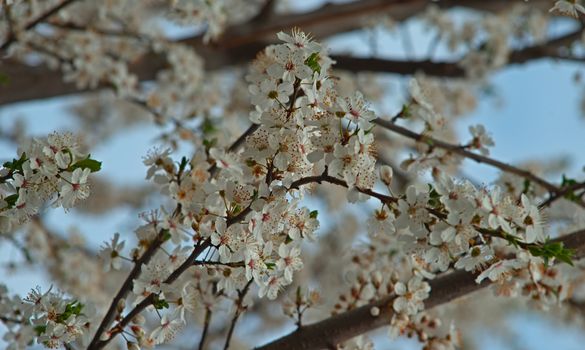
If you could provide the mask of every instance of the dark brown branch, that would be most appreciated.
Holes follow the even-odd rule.
[[[206,308],[204,323],[204,324],[201,337],[199,343],[198,350],[204,350],[205,348],[205,343],[207,336],[210,324],[211,323],[212,311],[210,308]]]
[[[420,13],[429,5],[429,1],[419,0],[363,0],[343,4],[327,5],[309,13],[272,15],[267,21],[245,23],[229,28],[221,39],[211,45],[204,45],[202,37],[193,37],[181,40],[180,43],[193,47],[204,60],[207,69],[216,69],[247,62],[268,44],[275,41],[275,33],[282,30],[287,31],[294,27],[299,27],[320,39],[336,34],[358,29],[362,23],[362,19],[372,15],[386,14],[399,22]],[[0,86],[0,105],[17,102],[58,96],[81,92],[71,83],[64,83],[60,72],[50,70],[44,66],[29,66],[9,58],[0,65],[0,70],[10,78],[9,86]],[[155,79],[157,72],[167,66],[165,56],[150,53],[132,63],[131,71],[142,81]],[[491,11],[499,11],[509,7],[510,3],[506,0],[453,0],[436,3],[443,8],[462,6],[472,9]],[[416,70],[407,64],[396,66],[406,71]],[[548,3],[543,0],[530,2],[534,6]],[[438,71],[439,69],[428,67],[429,72]]]
[[[119,322],[114,326],[110,332],[110,337],[105,340],[99,340],[90,344],[87,350],[96,349],[100,349],[106,346],[117,334],[121,333],[126,326],[142,311],[153,303],[155,299],[155,294],[151,294],[143,300],[133,309]],[[200,254],[212,244],[209,238],[201,244],[196,245],[189,257],[174,271],[164,280],[164,283],[171,284],[190,267]],[[94,338],[94,340],[98,336],[98,332]]]
[[[530,172],[482,155],[471,152],[459,145],[452,144],[421,134],[412,131],[387,120],[381,119],[375,119],[373,123],[420,143],[426,144],[432,147],[438,147],[446,150],[450,152],[475,161],[493,166],[501,170],[524,178],[544,188],[552,194],[560,193],[562,189],[538,176]],[[576,203],[585,208],[585,202],[579,199]]]
[[[360,72],[364,71],[375,72],[379,72],[404,75],[412,75],[418,72],[424,73],[425,75],[452,78],[460,78],[465,76],[465,70],[455,62],[436,62],[428,60],[414,60],[410,61],[375,58],[368,58],[333,55],[331,57],[336,63],[333,68],[355,72]]]
[[[585,189],[585,182],[580,182],[582,183],[577,183],[571,186],[564,187],[560,189],[561,190],[557,192],[552,194],[548,199],[539,205],[540,210],[541,209],[550,206],[552,203],[561,198],[572,192],[582,189]],[[580,198],[583,194],[579,195],[577,195],[577,198]]]
[[[376,72],[384,72],[393,74],[410,75],[420,72],[430,76],[454,78],[460,78],[465,77],[466,73],[464,69],[460,66],[458,62],[440,62],[428,60],[408,60],[410,61],[388,59],[372,58],[366,58],[332,55],[332,59],[336,61],[335,68],[355,72],[365,71]],[[583,27],[576,30],[544,43],[515,50],[510,53],[508,60],[508,65],[521,64],[534,60],[545,58],[550,58],[566,60],[575,60],[576,58],[564,55],[559,55],[559,48],[566,46],[580,38],[583,32]]]
[[[393,294],[372,303],[301,328],[268,344],[255,349],[260,350],[326,349],[348,340],[356,336],[389,324],[393,315],[392,303],[394,299]],[[425,308],[430,309],[439,306],[488,286],[490,280],[485,280],[480,284],[475,283],[475,274],[463,271],[456,271],[430,281],[431,289],[430,297],[425,302]],[[552,241],[562,242],[565,247],[575,250],[575,259],[585,257],[585,230],[579,230]],[[371,311],[372,307],[376,307],[381,311],[377,317],[372,316]]]
[[[290,186],[288,190],[294,189],[298,189],[302,186],[313,183],[320,183],[325,182],[348,188],[349,188],[348,184],[344,180],[331,176],[326,173],[317,176],[313,176],[305,177],[293,182]],[[378,199],[384,203],[393,203],[397,202],[397,198],[379,193],[374,191],[370,189],[365,189],[357,188],[358,191],[362,193]]]
[[[234,316],[231,321],[230,325],[224,346],[224,350],[228,350],[235,328],[236,324],[245,308],[243,306],[244,299],[248,292],[253,281],[253,278],[245,286],[242,291],[238,291],[238,298],[235,302],[235,306],[236,308]]]

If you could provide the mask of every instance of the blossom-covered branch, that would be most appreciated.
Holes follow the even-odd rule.
[[[374,302],[310,325],[306,325],[283,337],[276,339],[268,344],[255,348],[259,350],[280,350],[304,348],[309,349],[326,349],[333,348],[347,340],[359,335],[390,324],[395,313],[392,304],[396,297],[395,295],[390,295]],[[459,298],[486,287],[491,284],[489,280],[484,280],[480,283],[476,283],[476,275],[463,271],[458,271],[441,276],[430,282],[432,292],[425,302],[425,309],[431,309],[445,304],[455,299]],[[575,258],[579,259],[585,257],[585,230],[580,230],[555,239],[555,242],[563,243],[567,247],[575,250]],[[371,314],[373,308],[379,309],[380,313],[376,315]]]
[[[495,167],[505,172],[508,172],[524,178],[529,181],[539,185],[548,190],[552,198],[559,198],[560,194],[580,188],[580,186],[575,186],[575,188],[561,188],[530,172],[491,158],[484,155],[472,152],[460,145],[456,145],[445,142],[426,135],[420,134],[400,126],[393,122],[383,119],[376,119],[373,123],[399,134],[431,147],[436,147],[441,148],[453,153],[475,161],[479,163],[484,163]],[[581,198],[577,198],[574,202],[585,208],[585,203]]]

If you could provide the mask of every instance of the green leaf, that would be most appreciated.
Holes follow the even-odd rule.
[[[318,210],[314,210],[309,213],[309,217],[312,219],[316,219],[318,216]]]
[[[574,250],[565,248],[562,242],[553,242],[548,240],[540,245],[535,245],[528,247],[529,252],[536,257],[542,257],[546,266],[548,266],[549,262],[553,258],[566,263],[573,266],[573,262],[572,260],[574,253]]]
[[[163,229],[162,232],[162,236],[163,242],[168,240],[171,239],[171,235],[169,230],[165,229]]]
[[[268,263],[265,263],[267,268],[270,270],[273,270],[275,268],[276,264],[277,263],[270,262],[266,262]]]
[[[404,104],[400,113],[399,114],[400,118],[406,119],[411,117],[411,112],[409,106],[410,105]]]
[[[201,129],[204,135],[209,135],[207,134],[213,133],[217,131],[217,129],[214,124],[212,120],[208,118],[205,118],[201,126]]]
[[[75,315],[79,315],[84,307],[85,306],[77,301],[73,301],[73,302],[67,304],[66,307],[65,311],[57,316],[57,321],[58,323],[62,323],[66,321],[70,316]]]
[[[23,172],[22,167],[24,162],[28,160],[26,153],[23,152],[20,157],[19,159],[14,159],[10,162],[7,162],[3,163],[3,166],[8,169],[9,169],[14,172]]]
[[[187,157],[183,156],[180,163],[179,164],[179,169],[178,174],[182,175],[185,169],[189,163],[189,159]]]
[[[160,309],[169,308],[169,304],[166,300],[162,299],[160,299],[158,295],[155,295],[153,302],[153,306],[157,309],[160,310]]]
[[[531,184],[531,181],[527,179],[525,179],[523,183],[523,189],[522,193],[527,194],[529,192]]]
[[[312,54],[305,60],[304,64],[311,68],[313,72],[317,72],[320,73],[321,69],[321,67],[318,62],[319,58],[319,53],[316,52]]]
[[[14,194],[4,198],[4,200],[7,204],[9,209],[10,208],[14,208],[15,205],[19,197],[19,195],[18,194]]]
[[[577,184],[577,182],[575,179],[567,178],[563,173],[562,178],[561,189],[566,187],[570,187]],[[571,201],[576,201],[580,198],[573,192],[575,191],[568,191],[563,197]]]
[[[440,201],[441,196],[435,189],[431,184],[428,184],[429,190],[429,196],[428,205],[432,207],[433,208],[437,208],[441,207],[442,203]]]
[[[45,325],[38,325],[34,327],[34,331],[36,332],[37,336],[39,336],[45,333],[47,328],[47,326]]]
[[[103,163],[96,160],[90,158],[90,154],[86,159],[84,159],[79,161],[70,166],[68,170],[72,171],[78,168],[85,169],[87,168],[91,170],[91,172],[96,172],[100,170],[101,170],[101,164]]]
[[[211,148],[217,144],[217,138],[214,138],[210,140],[209,139],[205,139],[203,140],[203,144],[207,150]]]

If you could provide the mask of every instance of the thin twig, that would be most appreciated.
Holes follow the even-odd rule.
[[[120,321],[114,326],[110,332],[110,337],[105,340],[99,341],[92,346],[88,347],[88,350],[93,349],[100,349],[106,346],[115,336],[123,331],[123,330],[137,315],[154,302],[156,294],[151,294],[143,300],[137,305]],[[189,257],[174,271],[162,282],[166,284],[171,284],[183,273],[190,267],[193,265],[193,261],[206,249],[212,244],[209,238],[204,243],[196,246]]]
[[[582,183],[577,183],[571,186],[564,187],[558,192],[554,193],[545,201],[539,205],[539,209],[541,209],[549,206],[554,202],[559,199],[572,192],[585,188],[585,182],[580,182]],[[582,192],[581,194],[580,194],[575,197],[580,198],[581,198],[583,194]]]
[[[88,346],[88,350],[102,348],[100,338],[102,334],[112,322],[117,312],[118,305],[125,297],[133,287],[134,281],[140,274],[142,266],[147,265],[163,242],[164,232],[165,231],[161,230],[145,252],[137,261],[111,303],[109,308],[97,329],[92,340]],[[112,338],[112,335],[108,340]]]
[[[198,350],[204,350],[205,346],[205,343],[209,328],[211,321],[212,314],[212,310],[208,307],[206,310],[204,324],[201,337],[199,343]]]
[[[227,350],[231,341],[236,324],[240,316],[244,310],[243,305],[244,299],[249,290],[250,287],[253,280],[252,278],[246,285],[243,290],[238,292],[238,298],[235,303],[236,308],[235,313],[230,325],[223,350]]]
[[[34,20],[27,24],[24,28],[25,31],[32,29],[37,25],[44,21],[77,0],[64,0],[64,1],[42,14]],[[14,30],[9,33],[9,34],[6,40],[0,47],[0,51],[3,51],[17,39]]]
[[[386,120],[378,118],[372,122],[384,128],[421,143],[429,145],[431,147],[436,147],[441,148],[453,153],[475,161],[479,163],[484,163],[495,167],[505,172],[517,175],[543,187],[552,194],[557,194],[563,191],[562,189],[542,178],[537,176],[530,172],[513,166],[483,155],[474,153],[458,145],[448,143],[431,137],[426,135],[417,133]],[[576,203],[585,208],[585,202],[579,199]]]

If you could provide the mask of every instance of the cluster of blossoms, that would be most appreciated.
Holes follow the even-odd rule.
[[[3,232],[10,232],[13,226],[20,224],[39,211],[40,207],[50,200],[55,207],[61,206],[67,209],[73,207],[78,201],[88,198],[90,191],[88,181],[89,174],[100,169],[101,163],[90,158],[90,156],[81,152],[79,144],[72,134],[68,133],[62,134],[54,133],[42,140],[36,139],[22,149],[19,158],[12,161],[4,163],[0,171],[0,221]]]
[[[172,0],[170,3],[170,10],[169,17],[174,21],[182,25],[206,24],[204,41],[216,39],[223,33],[227,26],[244,21],[250,18],[258,12],[258,8],[265,3],[261,0],[254,0],[243,3],[237,0],[226,0],[212,1],[198,0],[194,1],[188,0]]]
[[[55,349],[75,341],[82,343],[87,343],[90,325],[90,319],[93,315],[91,310],[79,301],[68,298],[60,293],[52,292],[50,288],[45,294],[38,288],[31,291],[26,298],[22,299],[17,296],[9,296],[5,286],[0,284],[0,315],[2,315],[2,322],[7,326],[8,331],[2,339],[10,344],[7,349],[12,350],[24,349],[29,346],[35,341],[48,348]]]
[[[563,15],[570,16],[575,18],[579,18],[579,16],[585,15],[585,8],[580,2],[580,0],[560,0],[555,2],[554,6],[550,10],[550,12],[558,13]]]
[[[468,181],[457,182],[442,172],[436,179],[435,187],[430,186],[423,190],[415,186],[408,187],[403,198],[382,198],[382,206],[369,220],[368,231],[373,242],[372,248],[380,256],[370,260],[381,262],[386,261],[397,266],[404,265],[415,271],[414,275],[394,278],[390,281],[394,291],[393,307],[397,314],[393,318],[393,328],[403,333],[424,310],[424,300],[429,297],[430,287],[426,280],[433,279],[435,275],[453,268],[477,273],[476,283],[481,283],[486,279],[496,283],[495,290],[497,294],[509,296],[525,296],[545,308],[566,299],[568,286],[557,268],[549,266],[549,260],[558,260],[570,263],[571,252],[563,248],[561,244],[548,240],[545,234],[545,221],[537,205],[524,194],[516,199],[498,187],[478,189]],[[379,279],[361,277],[361,285],[380,286]],[[381,168],[381,177],[388,186],[391,181],[391,171]],[[378,265],[371,269],[360,265],[360,270],[369,269],[373,277],[386,267]],[[388,250],[396,252],[392,257],[388,257]]]
[[[428,92],[424,90],[418,80],[414,79],[410,81],[409,90],[411,97],[411,102],[405,105],[399,116],[402,119],[414,122],[422,122],[424,125],[423,135],[435,138],[441,140],[445,139],[452,131],[448,126],[447,119],[440,113],[436,109],[430,101]],[[427,142],[417,143],[416,147],[419,154],[416,156],[411,154],[411,156],[402,162],[402,167],[409,171],[421,171],[429,169],[433,170],[440,169],[446,171],[452,170],[454,166],[460,164],[463,158],[456,154],[442,148],[433,146],[432,141]],[[494,142],[483,125],[479,124],[468,127],[472,138],[470,141],[461,147],[468,150],[477,151],[483,155],[489,155],[489,147],[494,146]]]
[[[199,146],[208,152],[198,151],[191,160],[172,161],[170,150],[155,150],[143,160],[148,167],[147,178],[152,180],[177,203],[177,208],[172,212],[162,209],[143,215],[146,223],[135,231],[140,244],[130,252],[130,257],[124,257],[124,244],[117,235],[100,253],[108,270],[120,268],[124,259],[136,261],[158,241],[175,247],[167,253],[160,251],[147,263],[141,266],[141,272],[133,281],[133,308],[150,297],[157,309],[173,307],[161,317],[161,326],[149,332],[136,324],[133,328],[139,345],[156,344],[169,341],[185,323],[185,313],[215,307],[212,302],[206,305],[205,300],[230,300],[239,305],[250,304],[239,299],[238,294],[256,284],[258,297],[275,299],[283,288],[293,282],[294,273],[304,267],[301,255],[302,241],[315,239],[314,231],[318,228],[317,213],[299,205],[306,185],[323,179],[340,182],[349,189],[350,200],[363,199],[361,191],[372,188],[377,178],[370,121],[376,118],[360,93],[341,97],[335,89],[335,80],[329,77],[331,61],[322,47],[301,31],[293,31],[291,35],[282,33],[277,34],[284,44],[270,46],[258,56],[247,79],[255,108],[251,115],[253,133],[245,140],[242,152],[226,150],[206,141]],[[105,332],[102,338],[106,340],[113,334]],[[197,276],[196,280],[186,279],[184,275]],[[186,271],[181,277],[176,272],[181,269]]]

